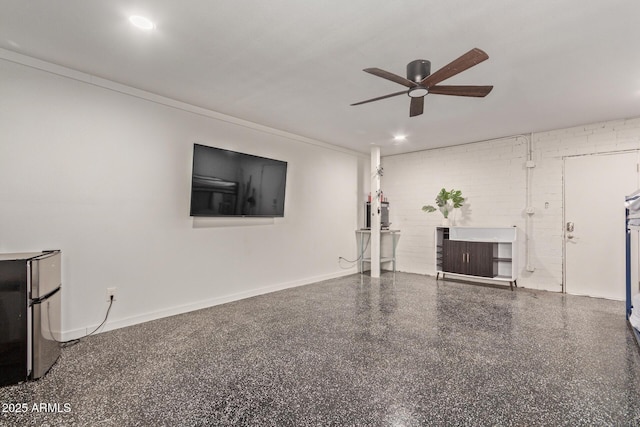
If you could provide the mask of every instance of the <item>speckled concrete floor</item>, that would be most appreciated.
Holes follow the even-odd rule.
[[[624,303],[521,289],[515,291],[444,281],[418,275],[385,273],[380,280],[357,275],[269,294],[97,335],[63,351],[62,357],[46,377],[36,382],[0,388],[0,425],[173,426],[252,425],[259,426],[361,425],[382,426],[466,425],[640,425],[640,353],[624,320]],[[59,413],[34,412],[33,404],[59,404]],[[8,413],[9,404],[26,404],[28,413]]]

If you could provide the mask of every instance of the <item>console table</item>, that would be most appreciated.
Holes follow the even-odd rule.
[[[441,275],[450,274],[471,279],[477,278],[508,282],[512,291],[517,284],[517,228],[513,227],[437,227],[435,231],[435,253],[436,281]]]
[[[388,262],[392,262],[394,273],[396,270],[396,249],[400,235],[400,230],[380,230],[381,240],[381,252],[380,263]],[[371,263],[371,257],[364,257],[369,244],[371,236],[371,229],[360,229],[356,231],[356,237],[358,241],[360,266],[360,273],[364,273],[364,262]],[[391,246],[384,243],[390,239]],[[387,255],[382,255],[384,250]]]

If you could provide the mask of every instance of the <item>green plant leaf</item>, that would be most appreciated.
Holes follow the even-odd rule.
[[[438,207],[442,207],[446,205],[448,200],[450,199],[450,195],[449,192],[447,192],[445,188],[442,188],[436,197],[435,201]]]
[[[443,214],[444,218],[448,218],[448,214],[454,209],[462,207],[464,203],[465,199],[462,195],[461,190],[452,189],[448,191],[444,188],[442,188],[435,198],[435,201],[438,208]],[[438,209],[431,205],[422,206],[422,210],[426,212],[433,212]]]

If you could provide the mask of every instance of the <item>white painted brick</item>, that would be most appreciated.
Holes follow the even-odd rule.
[[[601,133],[593,134],[587,137],[588,142],[591,144],[597,145],[601,151],[601,145],[608,144],[615,144],[617,139],[615,132],[608,132],[606,133]]]
[[[633,150],[639,150],[640,148],[640,136],[639,139],[635,140],[631,139],[620,139],[617,145],[618,150],[622,151]]]
[[[467,208],[454,216],[460,225],[487,226],[503,226],[516,225],[524,231],[526,200],[526,138],[515,137],[382,158],[384,168],[383,189],[391,203],[391,222],[403,231],[397,251],[399,270],[424,274],[434,274],[433,233],[442,218],[439,212],[428,214],[421,211],[423,204],[434,204],[435,196],[442,186],[461,189],[468,200]],[[532,273],[524,271],[525,259],[521,260],[523,270],[520,282],[523,287],[561,291],[563,276],[563,182],[564,156],[580,155],[634,149],[640,149],[640,117],[585,125],[536,133],[531,136],[533,155],[536,165],[532,172],[531,200],[537,212],[532,216],[530,239],[531,243],[531,261],[536,270]],[[524,257],[524,240],[520,249]]]
[[[586,130],[592,130],[597,131],[606,130],[614,128],[617,124],[621,124],[620,125],[624,124],[624,120],[619,120],[621,121],[611,122],[601,122],[585,125],[583,128]]]
[[[621,139],[627,139],[638,138],[640,135],[640,128],[636,127],[631,127],[633,128],[621,129],[616,131],[615,134],[616,138]]]
[[[632,118],[634,119],[629,119],[621,121],[612,125],[611,128],[617,131],[619,130],[632,129],[640,129],[640,118]]]
[[[563,147],[580,146],[587,142],[587,135],[576,135],[572,133],[570,134],[565,136],[560,139],[560,143]]]

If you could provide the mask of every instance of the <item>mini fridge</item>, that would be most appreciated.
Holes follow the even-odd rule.
[[[61,251],[49,251],[25,253],[0,254],[0,326],[0,385],[14,384],[30,379],[40,378],[50,369],[60,356],[61,326]]]

